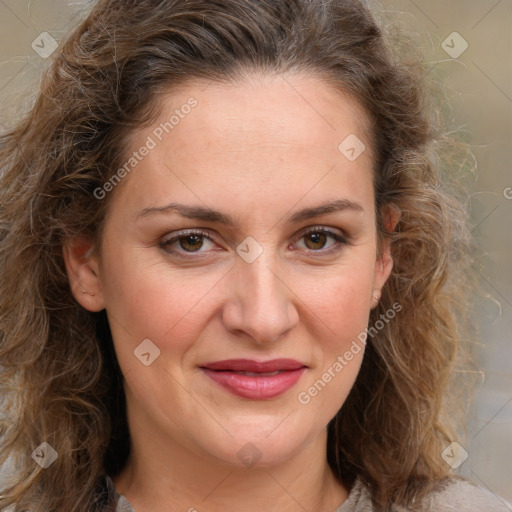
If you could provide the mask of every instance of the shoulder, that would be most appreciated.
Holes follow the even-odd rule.
[[[104,512],[136,512],[125,496],[119,494],[112,480],[109,476],[105,476],[105,481],[108,497],[108,506],[106,507]]]
[[[441,483],[426,499],[426,510],[434,510],[437,512],[475,512],[479,511],[498,512],[510,512],[512,507],[498,496],[484,488],[462,478],[451,478]]]
[[[457,477],[453,477],[442,481],[424,498],[422,510],[432,512],[512,512],[512,505],[506,503],[503,499],[480,486],[476,485],[470,481]],[[353,486],[347,499],[335,512],[374,512],[369,488],[358,478]],[[394,507],[392,512],[412,512],[413,509],[405,509],[401,507]]]

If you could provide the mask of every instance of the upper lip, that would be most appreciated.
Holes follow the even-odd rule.
[[[297,360],[282,358],[266,361],[259,361],[248,359],[234,359],[211,362],[203,365],[200,367],[212,370],[237,371],[244,371],[258,373],[272,372],[282,370],[296,370],[307,366]]]

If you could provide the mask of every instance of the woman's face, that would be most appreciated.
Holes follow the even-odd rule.
[[[78,272],[80,286],[90,293],[76,296],[91,311],[106,308],[117,355],[124,376],[131,437],[174,444],[196,455],[239,465],[276,465],[298,454],[325,434],[327,424],[343,404],[357,376],[364,350],[361,334],[368,325],[370,309],[377,304],[372,295],[388,277],[392,265],[387,248],[379,260],[377,254],[371,149],[362,109],[352,100],[332,91],[318,78],[296,75],[268,77],[256,75],[236,84],[195,83],[161,96],[162,112],[155,124],[132,135],[124,173],[98,196],[113,194],[105,224],[101,254],[91,256]]]

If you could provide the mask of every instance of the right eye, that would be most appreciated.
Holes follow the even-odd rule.
[[[162,240],[159,245],[161,248],[170,253],[185,257],[197,257],[195,256],[186,256],[193,254],[200,254],[208,251],[200,251],[203,247],[206,239],[213,244],[213,242],[209,234],[201,230],[187,230],[171,234],[172,236],[167,237]]]

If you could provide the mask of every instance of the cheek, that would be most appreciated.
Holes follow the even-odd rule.
[[[179,354],[186,350],[197,336],[209,313],[209,301],[213,298],[216,284],[221,276],[211,272],[198,277],[196,269],[195,276],[183,269],[175,270],[164,263],[141,259],[136,250],[115,260],[105,258],[102,273],[102,284],[107,312],[120,364],[126,371],[136,363],[133,352],[144,340],[149,339],[162,350],[162,355],[170,353]]]
[[[344,340],[355,331],[363,329],[367,326],[371,304],[372,278],[372,267],[361,262],[356,265],[347,264],[334,271],[330,270],[327,275],[317,276],[313,281],[310,277],[303,280],[303,284],[299,289],[298,293],[306,307],[318,317],[317,323],[322,326],[331,333],[335,341],[339,342],[341,335]]]
[[[353,266],[322,280],[323,286],[304,291],[306,307],[303,315],[309,315],[308,311],[312,311],[310,325],[315,325],[312,337],[317,341],[314,345],[315,361],[314,370],[298,391],[296,398],[301,407],[314,412],[318,425],[324,425],[334,417],[345,401],[357,378],[364,354],[365,346],[363,334],[368,325],[372,281],[366,267]]]

